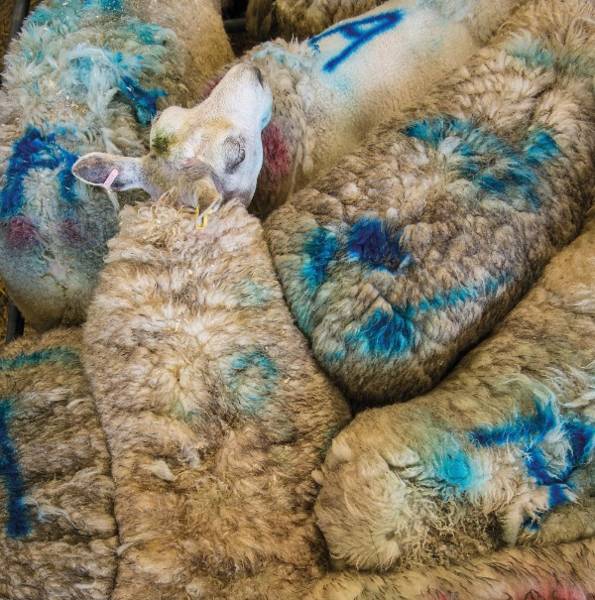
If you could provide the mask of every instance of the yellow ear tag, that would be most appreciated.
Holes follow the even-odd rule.
[[[200,230],[205,229],[208,224],[208,209],[201,215],[199,206],[195,207],[196,228]]]

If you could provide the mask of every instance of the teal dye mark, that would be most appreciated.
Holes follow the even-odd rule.
[[[493,296],[510,279],[504,275],[496,278],[489,278],[485,281],[466,286],[459,286],[437,294],[432,297],[423,299],[417,304],[410,303],[403,307],[393,306],[387,311],[379,309],[374,310],[370,317],[357,329],[353,332],[348,333],[345,337],[346,346],[363,358],[388,360],[396,358],[412,349],[417,339],[417,329],[415,323],[416,318],[428,312],[452,309],[469,302]]]
[[[265,285],[258,283],[250,279],[246,279],[238,284],[234,289],[234,294],[238,299],[240,306],[245,307],[262,307],[269,303],[274,297],[273,291]]]
[[[318,227],[310,231],[306,236],[303,248],[303,263],[301,275],[307,286],[310,291],[315,291],[324,283],[330,263],[335,259],[339,246],[336,234],[329,230],[323,227]]]
[[[431,459],[431,471],[433,476],[438,482],[447,486],[444,492],[445,496],[457,495],[479,489],[488,482],[488,475],[481,467],[479,461],[463,448],[455,438],[452,436],[447,439],[440,439]]]
[[[325,62],[322,69],[328,73],[332,73],[343,63],[364,46],[380,35],[396,27],[404,19],[405,11],[401,9],[388,11],[355,20],[348,21],[332,27],[309,39],[308,44],[311,48],[319,52],[321,41],[333,36],[340,36],[349,43],[340,52]]]
[[[7,520],[5,524],[6,535],[14,539],[22,538],[28,535],[32,529],[24,500],[25,496],[25,485],[18,459],[17,451],[11,438],[9,428],[9,421],[13,400],[8,398],[0,398],[0,478],[3,482],[6,492],[6,504]]]
[[[83,6],[88,9],[98,9],[102,11],[107,12],[121,13],[124,9],[123,0],[83,0]]]
[[[508,51],[509,55],[524,62],[530,68],[535,69],[539,68],[551,70],[557,70],[571,73],[575,76],[583,78],[595,76],[595,61],[588,53],[568,51],[563,50],[555,52],[544,46],[538,41],[534,39],[526,39],[524,40],[518,40],[509,46]]]
[[[485,128],[449,115],[442,116],[416,121],[408,125],[403,131],[405,135],[420,140],[438,150],[442,142],[448,138],[452,138],[458,141],[453,151],[454,158],[448,162],[460,176],[470,181],[485,193],[510,204],[517,198],[522,202],[520,208],[535,211],[541,206],[541,200],[537,191],[540,180],[540,169],[549,162],[562,154],[551,133],[542,129],[535,130],[529,133],[518,150]]]
[[[19,214],[25,202],[25,179],[32,171],[44,169],[56,170],[60,188],[60,196],[68,205],[73,206],[79,202],[75,191],[76,179],[72,173],[71,169],[78,156],[70,152],[58,143],[56,133],[44,134],[36,128],[28,127],[22,137],[14,142],[6,171],[5,183],[0,193],[0,219],[8,219]]]
[[[78,364],[80,360],[78,352],[68,347],[56,347],[36,351],[28,354],[23,353],[11,358],[0,358],[0,372],[32,367],[36,367],[46,362],[67,364],[74,363]]]
[[[248,414],[255,414],[263,407],[275,388],[279,377],[279,370],[276,364],[264,350],[256,348],[238,353],[233,356],[225,376],[226,383],[237,398],[241,409]]]

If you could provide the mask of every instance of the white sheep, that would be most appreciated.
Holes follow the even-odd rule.
[[[422,99],[429,87],[467,59],[490,35],[514,6],[521,4],[524,0],[504,0],[496,9],[492,0],[463,1],[455,12],[449,0],[417,3],[394,0],[358,18],[343,22],[300,44],[278,41],[266,43],[248,52],[243,61],[259,69],[273,93],[273,111],[270,122],[264,133],[264,163],[252,207],[257,213],[266,214],[274,207],[283,203],[290,193],[326,170],[341,156],[358,145],[373,126],[397,111]],[[167,177],[154,180],[152,167],[138,172],[137,185],[148,189],[155,199],[176,183],[180,175],[185,173],[185,163],[190,156],[202,161],[207,132],[198,118],[202,113],[198,110],[177,110],[175,119],[165,119],[154,126],[152,136],[168,140],[167,151],[160,157],[167,162]],[[235,126],[231,116],[219,126],[232,134]],[[105,156],[106,165],[112,164],[114,159]],[[91,178],[90,183],[103,183]]]
[[[40,5],[26,20],[22,33],[12,44],[5,60],[4,82],[0,97],[0,275],[9,293],[30,324],[37,329],[82,321],[106,250],[105,243],[116,231],[117,214],[107,196],[77,183],[70,170],[79,155],[95,150],[138,155],[145,151],[146,128],[158,110],[170,104],[187,104],[200,94],[206,81],[233,56],[215,0],[145,0],[51,0]]]

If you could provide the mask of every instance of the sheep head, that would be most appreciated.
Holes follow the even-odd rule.
[[[270,120],[272,112],[272,94],[257,68],[244,63],[233,66],[202,103],[189,109],[173,106],[164,110],[152,125],[150,136],[150,152],[143,157],[127,157],[106,153],[94,152],[81,157],[73,166],[73,173],[80,179],[89,184],[115,190],[144,189],[155,200],[174,186],[181,202],[194,207],[200,201],[195,189],[198,182],[206,178],[211,180],[224,201],[239,197],[247,206],[253,197],[263,160],[261,133]]]

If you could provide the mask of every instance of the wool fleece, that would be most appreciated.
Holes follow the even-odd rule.
[[[452,10],[452,0],[392,0],[360,16],[338,23],[300,43],[277,40],[262,44],[249,51],[242,59],[258,67],[273,91],[274,103],[272,119],[263,134],[265,158],[252,208],[260,215],[265,215],[285,201],[291,193],[327,171],[344,155],[355,150],[374,126],[405,107],[420,104],[431,87],[460,66],[489,39],[511,11],[526,0],[501,0],[497,5],[491,0],[460,0],[456,11]]]
[[[536,549],[516,549],[499,552],[486,558],[480,558],[447,568],[442,567],[382,575],[369,574],[353,572],[332,574],[317,583],[313,591],[304,596],[304,600],[433,600],[462,599],[500,600],[507,598],[518,600],[556,599],[589,600],[595,587],[595,538],[582,541]]]
[[[330,26],[343,20],[357,16],[382,4],[385,0],[249,0],[246,14],[248,31],[254,36],[263,39],[269,36],[272,30],[287,39],[296,37],[301,39],[319,33]]]
[[[209,0],[180,1],[100,0],[50,0],[40,5],[26,20],[22,33],[13,43],[5,59],[6,67],[0,99],[0,277],[4,280],[9,294],[30,324],[38,330],[82,321],[106,251],[106,242],[117,230],[117,205],[116,198],[78,183],[70,169],[81,154],[102,150],[133,155],[144,153],[149,125],[158,110],[170,104],[187,104],[195,98],[207,79],[233,56],[218,11]]]
[[[592,202],[595,138],[593,71],[595,67],[594,6],[589,1],[573,0],[553,4],[535,0],[516,12],[492,44],[480,52],[421,105],[380,126],[357,152],[345,158],[330,173],[294,196],[266,221],[266,233],[285,295],[300,329],[309,337],[316,358],[358,407],[407,399],[434,386],[464,351],[481,339],[519,299],[555,252],[575,237]]]
[[[210,598],[252,598],[284,595],[321,575],[327,553],[314,523],[313,505],[318,489],[310,473],[321,464],[331,439],[350,417],[346,402],[314,362],[285,304],[259,222],[236,200],[226,204],[200,229],[193,212],[177,208],[174,193],[153,204],[125,208],[121,214],[120,233],[113,239],[84,330],[84,361],[110,450],[115,484],[115,511],[120,537],[119,563],[113,599]]]
[[[80,361],[81,342],[79,330],[58,330],[41,337],[32,336],[4,347],[0,356],[0,598],[14,600],[107,600],[110,596],[116,569],[117,530],[113,512],[113,485],[106,442]]]
[[[595,215],[593,211],[586,228],[576,241],[554,258],[535,287],[498,327],[490,338],[465,357],[455,371],[436,389],[407,403],[367,411],[359,415],[335,440],[326,458],[315,512],[333,557],[357,568],[375,569],[394,565],[441,564],[497,549],[500,545],[561,543],[595,535],[595,467],[593,461],[595,435]]]

